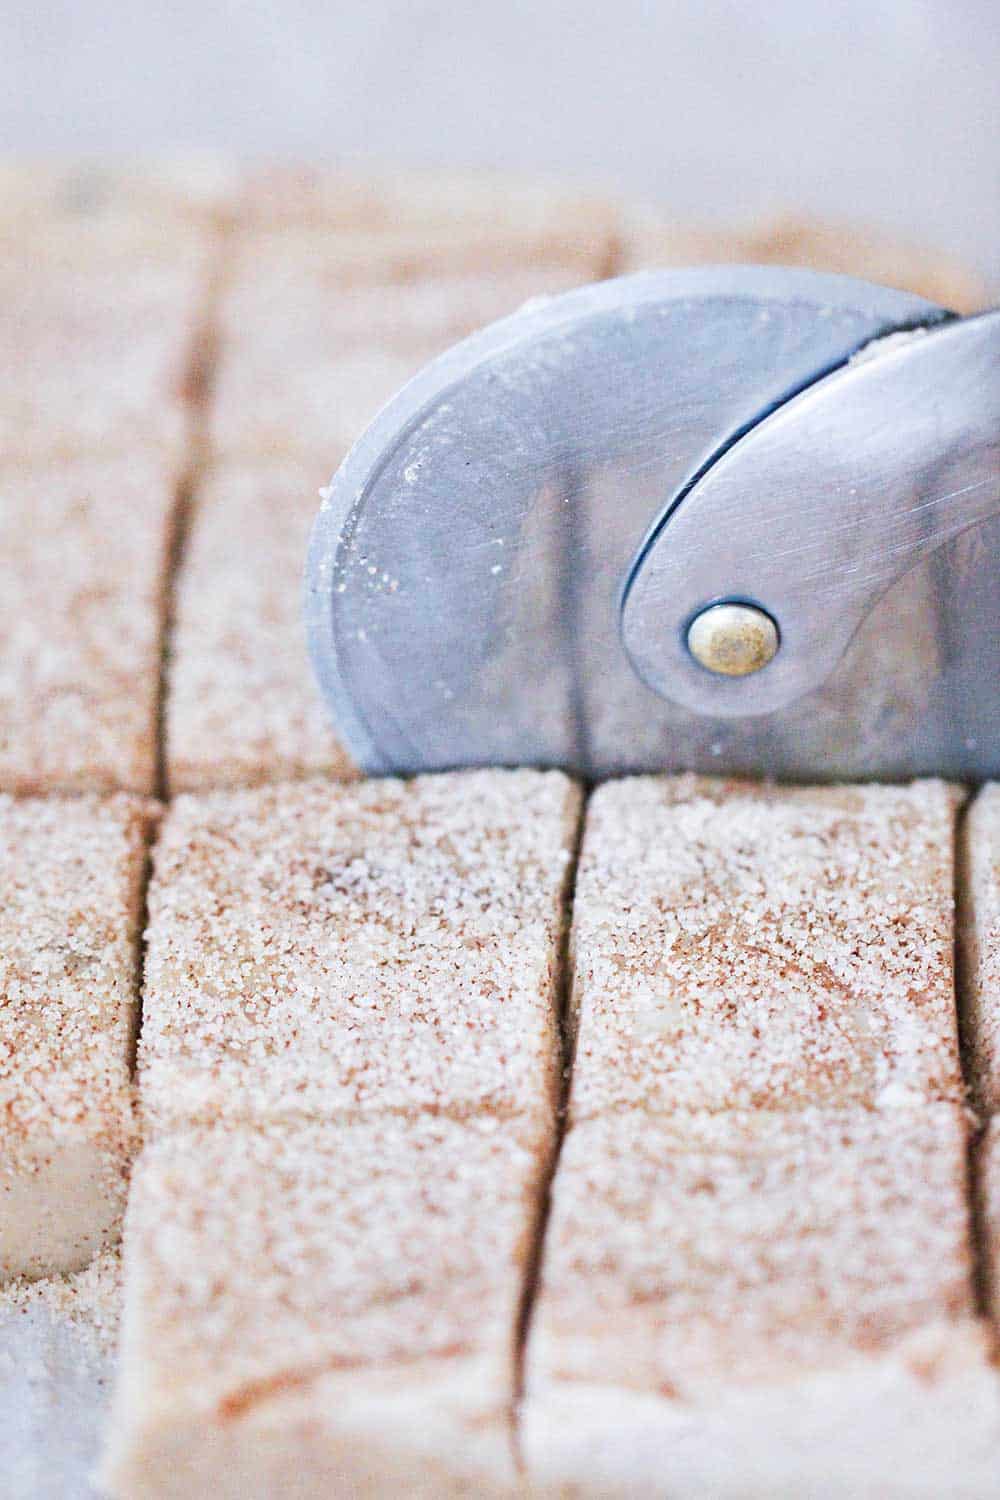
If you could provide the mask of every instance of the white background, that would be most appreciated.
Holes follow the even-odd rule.
[[[121,154],[214,145],[253,155],[347,155],[405,163],[486,164],[551,171],[658,199],[689,220],[742,220],[773,208],[809,209],[833,218],[866,221],[964,257],[1000,283],[1000,0],[746,0],[681,4],[678,0],[466,0],[288,0],[279,4],[62,0],[0,0],[0,141],[6,151]]]

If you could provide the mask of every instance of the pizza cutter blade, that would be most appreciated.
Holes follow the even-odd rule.
[[[997,675],[1000,598],[993,563],[1000,538],[1000,339],[995,314],[961,321],[919,298],[837,276],[789,270],[731,267],[641,274],[564,294],[492,325],[432,363],[385,408],[346,459],[326,495],[311,544],[305,592],[312,658],[339,730],[366,773],[405,773],[481,764],[561,765],[592,780],[637,771],[689,770],[812,779],[942,774],[978,779],[1000,770]]]

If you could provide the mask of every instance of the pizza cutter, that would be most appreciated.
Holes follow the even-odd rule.
[[[325,495],[308,558],[306,591],[311,657],[340,732],[366,773],[407,773],[472,765],[562,765],[592,780],[636,771],[695,770],[797,779],[896,778],[930,773],[977,781],[1000,771],[1000,312],[959,319],[920,298],[842,277],[779,268],[722,268],[642,273],[540,301],[472,336],[430,364],[384,409],[348,456]]]

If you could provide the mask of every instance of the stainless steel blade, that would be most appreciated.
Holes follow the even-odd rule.
[[[766,414],[879,335],[943,316],[921,299],[843,278],[800,272],[728,267],[641,275],[567,294],[494,325],[430,365],[379,416],[335,477],[315,529],[306,583],[312,657],[340,729],[367,772],[411,771],[477,764],[558,764],[595,778],[633,770],[689,768],[812,776],[892,771],[897,764],[899,709],[922,703],[937,660],[908,660],[895,676],[900,649],[913,637],[936,652],[936,600],[918,592],[900,613],[898,635],[880,636],[887,654],[858,666],[846,656],[836,690],[809,714],[796,708],[768,718],[719,719],[666,701],[640,680],[619,639],[620,589],[642,544],[698,475]]]

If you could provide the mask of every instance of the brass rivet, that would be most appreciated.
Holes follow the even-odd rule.
[[[774,657],[779,647],[780,639],[776,624],[766,612],[754,606],[736,603],[721,603],[706,608],[692,622],[687,631],[687,647],[699,665],[716,674],[737,677],[752,674],[767,666]]]

